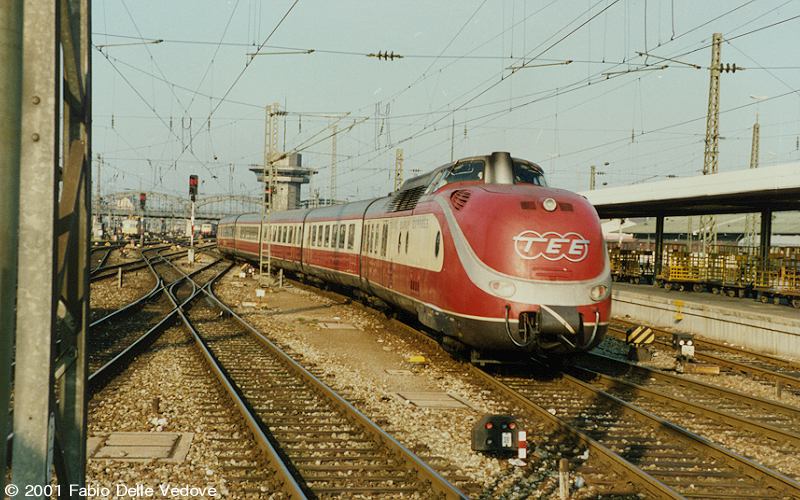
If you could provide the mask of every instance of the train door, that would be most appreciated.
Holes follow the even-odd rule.
[[[382,225],[381,234],[381,247],[380,260],[384,278],[383,282],[387,288],[392,288],[393,271],[391,263],[390,263],[387,255],[388,243],[389,225],[387,221],[384,221]]]
[[[376,221],[367,219],[366,215],[370,208],[380,199],[375,199],[364,207],[364,212],[361,216],[362,223],[361,242],[358,264],[358,273],[361,278],[361,288],[370,293],[374,293],[371,286],[372,280],[376,277],[381,278],[376,272],[375,265],[377,261],[377,236],[376,232],[379,225]]]
[[[303,225],[298,223],[295,227],[295,239],[293,247],[293,251],[292,260],[300,265],[301,262],[301,249],[303,234]]]
[[[362,284],[365,288],[369,288],[369,283],[374,273],[374,259],[375,253],[374,249],[376,238],[375,232],[377,223],[366,221],[364,223],[363,242],[360,253],[360,271],[362,279]]]

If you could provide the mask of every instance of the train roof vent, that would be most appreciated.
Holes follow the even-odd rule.
[[[389,211],[395,212],[399,211],[412,210],[416,205],[421,196],[423,195],[427,186],[423,185],[401,191],[394,197],[390,201]]]
[[[456,210],[461,210],[466,204],[472,192],[468,190],[456,190],[450,195],[451,202]]]

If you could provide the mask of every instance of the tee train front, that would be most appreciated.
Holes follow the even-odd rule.
[[[264,221],[264,235],[270,234],[269,249],[274,266],[357,289],[415,314],[424,325],[443,334],[444,343],[470,347],[477,353],[535,352],[540,355],[567,354],[593,349],[604,337],[610,316],[610,266],[597,213],[586,199],[571,192],[547,187],[540,167],[503,153],[463,159],[407,181],[400,190],[384,198],[311,209],[273,213],[269,225]],[[252,260],[259,259],[259,213],[225,218],[218,226],[218,247],[223,253]]]

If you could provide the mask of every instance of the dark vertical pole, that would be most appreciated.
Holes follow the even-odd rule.
[[[664,223],[664,216],[658,216],[656,220],[655,248],[654,251],[654,277],[654,285],[657,277],[662,273],[663,257],[663,245]]]
[[[760,242],[759,246],[760,252],[760,258],[762,269],[765,269],[768,260],[771,243],[772,223],[772,209],[764,209],[761,214],[761,219]]]

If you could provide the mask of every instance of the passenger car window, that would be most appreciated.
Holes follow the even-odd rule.
[[[348,240],[348,249],[354,249],[355,237],[356,227],[355,229],[355,224],[351,224],[349,225]]]

